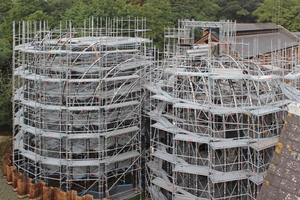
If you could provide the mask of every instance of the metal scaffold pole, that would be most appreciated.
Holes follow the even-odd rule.
[[[96,199],[105,198],[121,199],[142,195],[141,174],[142,165],[141,154],[141,107],[142,95],[141,74],[154,63],[153,55],[147,53],[153,48],[151,39],[139,37],[145,35],[146,30],[145,19],[105,19],[92,19],[81,29],[75,29],[70,21],[66,23],[67,27],[49,30],[46,22],[35,23],[25,22],[13,26],[13,62],[14,142],[14,157],[13,163],[24,176],[30,178],[35,182],[43,181],[49,186],[60,187],[63,191],[76,190],[79,196],[90,194]]]
[[[145,86],[150,92],[150,98],[151,106],[148,112],[152,134],[147,166],[149,172],[147,192],[152,199],[255,199],[263,182],[263,178],[270,163],[276,145],[286,112],[286,105],[297,98],[296,92],[290,95],[286,92],[292,87],[281,82],[289,72],[278,73],[278,60],[272,58],[272,64],[268,65],[261,61],[261,57],[249,58],[250,44],[236,42],[236,23],[231,21],[213,22],[203,22],[184,20],[180,20],[177,28],[165,30],[165,56],[157,67],[151,71],[148,82]],[[199,29],[208,41],[200,40],[204,43],[194,43],[193,31]],[[243,46],[242,50],[243,56],[234,51],[238,45]],[[214,35],[218,35],[219,41],[213,40]],[[286,62],[287,58],[280,58]],[[249,49],[244,51],[244,47]],[[254,43],[251,47],[255,47]]]

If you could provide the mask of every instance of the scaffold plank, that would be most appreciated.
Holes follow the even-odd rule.
[[[251,75],[253,76],[250,76],[249,80],[258,81],[262,82],[273,81],[273,80],[282,78],[281,76],[275,75],[269,75],[255,76]]]
[[[98,110],[105,107],[106,106],[69,106],[51,105],[43,104],[36,101],[30,101],[23,99],[21,99],[21,102],[25,105],[34,108],[39,108],[47,110],[52,110],[59,111],[63,110],[74,111],[87,111]]]
[[[199,105],[192,104],[186,103],[175,103],[173,107],[176,108],[182,108],[191,109],[200,110],[207,111],[209,110],[207,106],[203,106],[199,104]]]
[[[192,196],[180,194],[176,193],[174,197],[174,200],[207,200],[207,198],[203,198],[199,197],[194,198],[190,197]]]
[[[193,135],[185,134],[176,134],[174,139],[176,140],[189,142],[204,143],[209,143],[210,141],[210,137],[202,136],[197,136],[196,133],[193,137]]]
[[[72,83],[79,83],[94,82],[98,82],[102,80],[103,79],[75,79],[57,78],[53,78],[48,76],[44,76],[36,74],[30,74],[22,73],[24,74],[19,74],[20,77],[27,80],[37,81],[41,81],[47,83],[61,83],[65,82]]]
[[[33,152],[23,149],[22,148],[20,154],[26,157],[32,161],[36,162],[40,162],[43,164],[48,165],[59,166],[63,165],[68,166],[99,166],[99,164],[104,163],[104,160],[97,160],[99,159],[93,160],[79,160],[63,159],[48,157],[43,156],[36,154]]]
[[[178,186],[171,183],[169,183],[163,180],[162,178],[157,177],[151,181],[154,184],[164,189],[173,193],[176,191],[177,191],[185,195],[185,196],[189,196],[191,200],[192,199],[197,199],[197,197],[186,191],[182,189]]]
[[[168,119],[175,120],[173,121],[180,122],[186,122],[186,120],[178,117],[174,115],[168,114],[163,114],[162,116]]]
[[[65,135],[64,133],[63,137],[67,137],[69,139],[92,139],[99,138],[100,136],[100,134],[96,133],[86,133],[82,134],[69,134]]]
[[[175,164],[176,162],[176,161],[173,155],[166,152],[160,151],[161,150],[157,150],[154,152],[150,154],[153,156],[159,158],[168,162],[171,163]]]
[[[131,152],[121,153],[117,155],[113,156],[111,156],[109,157],[104,160],[103,161],[107,164],[115,163],[121,161],[122,161],[136,157],[139,157],[140,155],[141,154],[137,151],[129,151]]]
[[[211,142],[210,145],[214,150],[219,149],[234,148],[237,147],[244,147],[248,146],[249,142],[249,140],[247,139],[241,139],[237,140],[229,139],[224,139],[223,141],[219,142]]]
[[[123,63],[117,66],[118,69],[120,69],[120,71],[124,71],[134,69],[136,69],[143,66],[148,66],[154,64],[154,61],[150,60],[144,60],[140,61],[134,60],[133,62],[129,62]],[[148,58],[144,57],[146,58],[144,59],[149,59],[149,56]]]
[[[283,71],[283,68],[278,67],[273,65],[261,65],[262,69],[273,71]]]
[[[161,94],[157,94],[152,96],[151,97],[151,98],[163,101],[172,102],[173,102],[173,99],[170,98]]]
[[[136,132],[140,130],[140,128],[136,126],[131,126],[133,127],[122,128],[124,129],[118,129],[104,133],[105,134],[101,134],[101,135],[105,135],[106,138],[110,137],[114,137],[120,135],[132,132]]]
[[[271,105],[276,107],[285,106],[293,102],[293,101],[289,99],[284,99],[286,100],[280,100],[273,103],[271,103]]]
[[[241,107],[230,107],[232,108],[227,107],[215,106],[211,109],[210,108],[210,112],[215,115],[228,115],[240,113],[246,112],[244,111],[246,110]]]
[[[174,170],[173,168],[173,172],[187,173],[192,174],[207,176],[211,173],[209,172],[217,172],[214,170],[210,170],[210,168],[206,166],[189,165],[176,164]]]
[[[179,129],[175,126],[165,126],[167,125],[160,123],[162,122],[158,122],[156,123],[151,125],[151,127],[152,127],[165,131],[172,133],[174,133],[174,134],[179,132]],[[158,118],[157,120],[159,120]]]
[[[125,81],[132,79],[136,79],[140,77],[139,75],[131,75],[127,76],[119,76],[107,78],[105,78],[102,80],[106,82],[113,81],[120,81],[124,80],[122,81],[127,80]]]
[[[253,172],[252,174],[250,171],[250,175],[249,179],[254,183],[257,185],[259,185],[263,183],[265,175],[266,175],[266,172],[258,173]]]
[[[295,80],[299,78],[300,76],[300,71],[295,71],[297,72],[292,72],[287,74],[287,75],[284,76],[284,79],[293,80]]]
[[[115,89],[103,91],[102,90],[98,90],[96,94],[98,95],[97,97],[101,99],[104,99],[110,97],[110,98],[116,96],[124,96],[129,94],[130,93],[136,92],[142,90],[137,85],[133,86],[130,84],[126,85],[125,85],[121,88],[116,91]]]
[[[173,184],[169,183],[168,183],[161,178],[157,177],[151,181],[152,183],[168,191],[173,192],[174,192]]]
[[[257,116],[261,116],[273,113],[278,112],[283,110],[284,109],[279,107],[273,106],[265,106],[258,109],[252,110],[249,112],[253,115]]]
[[[278,141],[278,135],[277,137],[267,138],[258,139],[258,141],[254,143],[251,143],[250,146],[251,147],[256,150],[259,151],[260,151],[267,148],[274,146],[275,146]]]
[[[247,172],[243,171],[233,171],[231,172],[218,172],[211,175],[210,178],[213,183],[227,182],[230,181],[241,180],[249,178]]]
[[[14,71],[13,75],[15,76],[20,75],[26,72],[25,71],[26,66],[22,65],[14,69]]]
[[[63,159],[47,157],[42,156],[38,155],[33,152],[25,150],[26,149],[21,149],[21,155],[22,155],[36,162],[40,161],[41,163],[51,165],[58,166],[62,165],[73,166],[99,166],[99,164],[104,163],[113,163],[125,160],[136,157],[138,157],[140,154],[136,151],[129,152],[120,154],[116,156],[112,156],[103,160],[97,160],[99,159],[93,160],[75,160]]]
[[[158,162],[152,161],[150,161],[146,163],[146,167],[147,166],[153,171],[155,172],[153,173],[157,173],[159,169],[159,165]]]
[[[140,104],[140,102],[138,101],[126,101],[128,102],[117,103],[105,106],[103,106],[105,110],[114,109],[122,107],[131,106]]]
[[[23,91],[23,86],[17,89],[16,90],[14,93],[13,99],[15,100],[19,100],[24,98]]]
[[[213,74],[215,75],[211,75],[210,78],[215,80],[218,79],[231,79],[238,80],[245,79],[248,77],[245,75],[237,75],[221,74]]]
[[[203,77],[207,77],[211,74],[209,73],[193,72],[189,72],[179,71],[180,70],[176,71],[174,70],[172,73],[172,74],[177,75],[183,76],[198,77],[205,76]]]
[[[24,117],[15,117],[13,120],[13,125],[21,125],[24,120]]]

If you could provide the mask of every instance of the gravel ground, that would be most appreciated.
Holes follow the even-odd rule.
[[[1,171],[0,172],[1,173],[0,178],[0,200],[19,200],[19,198],[17,196],[17,192],[15,192],[12,190],[12,186],[7,184],[5,179],[2,174],[2,165],[0,168]],[[25,198],[22,200],[29,200],[29,198]]]
[[[4,133],[0,132],[0,200],[19,200],[19,198],[17,196],[17,192],[15,192],[12,190],[12,186],[7,184],[6,179],[3,177],[2,172],[2,161],[4,154],[11,143],[11,137],[6,135],[10,135],[8,133]],[[29,200],[29,198],[24,198],[24,200]],[[2,135],[3,134],[5,135]]]

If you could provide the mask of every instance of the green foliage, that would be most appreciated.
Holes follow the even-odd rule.
[[[264,0],[264,1],[253,13],[253,15],[257,16],[258,20],[256,21],[261,22],[270,22],[282,25],[286,28],[291,31],[299,31],[300,29],[300,1],[298,0],[290,0],[286,1],[276,0]]]
[[[12,1],[2,0],[0,0],[0,23],[5,23],[6,21],[7,16],[7,12],[13,7]]]
[[[66,10],[65,14],[64,15],[63,20],[70,20],[72,21],[72,25],[76,27],[83,27],[84,20],[86,20],[92,17],[96,18],[94,19],[100,18],[104,18],[106,17],[111,19],[116,18],[127,18],[136,17],[140,16],[138,10],[139,5],[135,5],[130,3],[125,3],[128,1],[122,0],[93,0],[89,2],[85,1],[77,1],[73,6]]]
[[[141,8],[141,15],[147,19],[147,28],[151,30],[151,32],[147,35],[152,38],[153,38],[154,44],[161,50],[162,50],[164,38],[164,28],[174,26],[174,16],[172,12],[170,4],[168,0],[148,0]]]
[[[215,0],[215,1],[222,9],[217,13],[217,17],[220,19],[231,20],[235,20],[240,23],[242,22],[246,23],[254,23],[256,19],[256,16],[253,16],[252,13],[259,5],[263,0]]]
[[[11,107],[12,109],[11,98],[12,94],[11,89],[11,83],[10,78],[6,76],[7,77],[3,76],[3,74],[1,70],[0,69],[1,74],[0,75],[0,105],[1,109],[0,116],[0,132],[13,130],[12,129],[12,112]]]
[[[215,3],[213,1],[207,0],[201,0],[203,1],[195,0],[171,0],[172,11],[173,11],[175,20],[180,19],[193,19],[199,21],[213,21],[218,20],[216,16],[218,16],[216,14],[220,11],[220,7]]]
[[[126,18],[133,17],[138,17],[139,12],[136,12],[136,7],[135,5],[126,3],[126,0],[93,0],[91,5],[93,10],[93,15],[96,17],[111,17],[109,18],[118,17],[122,17]]]
[[[49,4],[47,7],[46,13],[50,16],[53,17],[53,21],[50,22],[50,25],[53,29],[53,27],[58,25],[61,20],[65,17],[66,10],[70,9],[71,8],[75,5],[76,2],[80,2],[82,1],[72,0],[52,0],[47,2],[49,2]]]
[[[81,1],[76,2],[73,6],[66,10],[64,15],[63,17],[63,21],[71,20],[74,27],[83,27],[84,19],[86,19],[92,16],[92,9],[90,9],[90,6]]]
[[[9,74],[11,74],[12,34],[12,21],[20,22],[25,20],[34,21],[39,21],[46,20],[51,28],[58,27],[62,20],[64,25],[68,20],[72,20],[72,25],[76,27],[83,27],[84,20],[89,19],[92,15],[95,19],[108,17],[112,19],[116,17],[121,18],[127,18],[146,17],[147,21],[147,28],[151,31],[147,34],[153,40],[155,45],[161,50],[163,49],[164,33],[164,28],[176,26],[178,19],[191,19],[205,21],[217,21],[221,19],[237,20],[237,22],[271,22],[280,24],[292,31],[299,31],[300,17],[300,0],[290,0],[286,1],[278,0],[180,0],[46,0],[0,0],[0,81],[0,104],[1,108],[0,115],[0,127],[11,127],[11,91]]]
[[[0,38],[0,67],[1,71],[4,71],[10,63],[11,55],[12,52],[11,45],[10,41],[5,38]]]
[[[24,0],[15,0],[17,1],[13,1],[13,6],[12,8],[8,13],[11,21],[21,21],[26,20],[26,16],[27,17],[36,11],[40,9],[40,1]]]

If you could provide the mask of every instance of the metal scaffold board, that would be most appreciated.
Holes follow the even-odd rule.
[[[124,129],[118,129],[104,133],[105,134],[100,134],[103,135],[107,138],[109,137],[113,137],[124,134],[132,132],[136,132],[140,130],[140,128],[136,126],[131,126],[133,127],[122,128]]]
[[[250,174],[249,180],[250,180],[257,185],[259,185],[263,183],[264,179],[264,178],[266,174],[265,172],[257,173],[253,172],[252,174],[250,171],[249,175]]]
[[[137,105],[141,103],[138,101],[126,101],[128,102],[117,103],[105,106],[103,106],[105,110],[114,109],[123,107]]]
[[[209,174],[217,171],[214,170],[212,170],[207,166],[202,166],[192,165],[188,165],[176,164],[174,169],[172,170],[175,172],[185,173],[192,174],[207,176],[211,175]]]
[[[224,140],[220,142],[211,142],[210,145],[212,148],[216,150],[219,149],[233,148],[238,147],[247,147],[249,143],[249,139],[242,139],[236,140],[226,139],[228,140]]]
[[[250,146],[251,147],[256,150],[259,151],[260,151],[267,148],[274,146],[275,146],[278,141],[278,137],[274,137],[270,138],[264,138],[258,139],[258,141],[254,143],[251,143]]]
[[[274,106],[263,106],[265,107],[261,107],[261,108],[249,111],[252,115],[259,116],[261,116],[269,114],[278,112],[283,110],[283,108],[281,108]]]
[[[176,134],[174,139],[180,141],[193,142],[200,143],[204,143],[206,144],[210,142],[211,138],[206,136],[200,136],[202,135],[197,136],[195,133],[195,135],[185,134]]]
[[[229,172],[218,172],[211,175],[210,178],[213,183],[227,182],[230,181],[240,180],[247,179],[248,177],[248,173],[244,171],[233,171]]]

